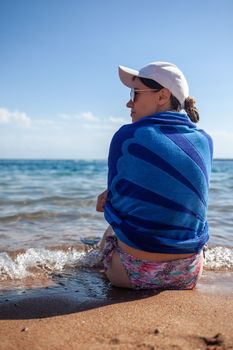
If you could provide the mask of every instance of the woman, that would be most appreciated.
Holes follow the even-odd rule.
[[[138,289],[193,289],[202,272],[203,260],[203,249],[208,240],[208,224],[206,219],[209,178],[213,152],[212,141],[209,135],[196,127],[199,117],[194,99],[189,96],[188,84],[183,74],[176,65],[165,62],[152,62],[138,71],[119,66],[119,75],[122,82],[131,89],[130,99],[127,104],[131,111],[132,124],[123,125],[112,138],[108,161],[108,189],[99,196],[97,202],[97,211],[104,211],[105,217],[110,226],[105,233],[100,245],[107,277],[114,286]]]

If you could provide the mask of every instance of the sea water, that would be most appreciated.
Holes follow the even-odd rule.
[[[92,266],[97,262],[98,251],[95,247],[107,226],[102,213],[98,213],[95,209],[97,196],[106,189],[107,181],[107,161],[67,160],[0,160],[0,281],[2,285],[8,281],[17,281],[47,273],[65,273],[72,268]],[[209,248],[206,254],[205,267],[208,269],[233,271],[233,179],[233,160],[214,160],[210,184],[208,219],[210,228],[210,235]]]

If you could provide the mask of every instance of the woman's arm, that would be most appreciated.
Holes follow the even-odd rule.
[[[108,193],[108,190],[106,190],[100,194],[97,199],[96,210],[99,212],[103,212],[104,210],[104,206],[106,202]],[[101,240],[98,245],[101,252],[101,249],[102,251],[105,243],[105,241],[106,237],[110,234],[113,234],[111,226],[109,226],[105,232]]]
[[[104,206],[106,202],[108,193],[108,190],[106,190],[100,194],[97,199],[96,210],[96,211],[101,212],[105,211],[104,210]]]

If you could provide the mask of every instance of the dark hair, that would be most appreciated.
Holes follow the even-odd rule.
[[[190,96],[185,99],[184,106],[184,108],[186,112],[190,118],[192,122],[197,123],[200,119],[198,110],[196,106],[195,105],[196,101]],[[160,90],[164,87],[152,79],[142,78],[139,77],[139,80],[146,86],[152,89],[156,89]],[[181,105],[177,98],[173,95],[171,95],[171,106],[172,110],[179,111],[181,110]]]
[[[139,80],[146,86],[152,89],[160,90],[164,88],[164,87],[155,81],[151,79],[145,78],[143,78],[139,77]]]

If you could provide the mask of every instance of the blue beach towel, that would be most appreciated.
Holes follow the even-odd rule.
[[[126,244],[137,249],[150,252],[179,254],[199,252],[208,240],[208,224],[206,218],[208,198],[209,175],[210,175],[213,152],[212,138],[202,130],[198,129],[190,120],[186,113],[174,112],[162,112],[149,117],[145,117],[137,122],[122,126],[114,135],[111,142],[108,161],[109,170],[108,177],[108,196],[104,211],[107,222],[112,226],[117,237]]]

